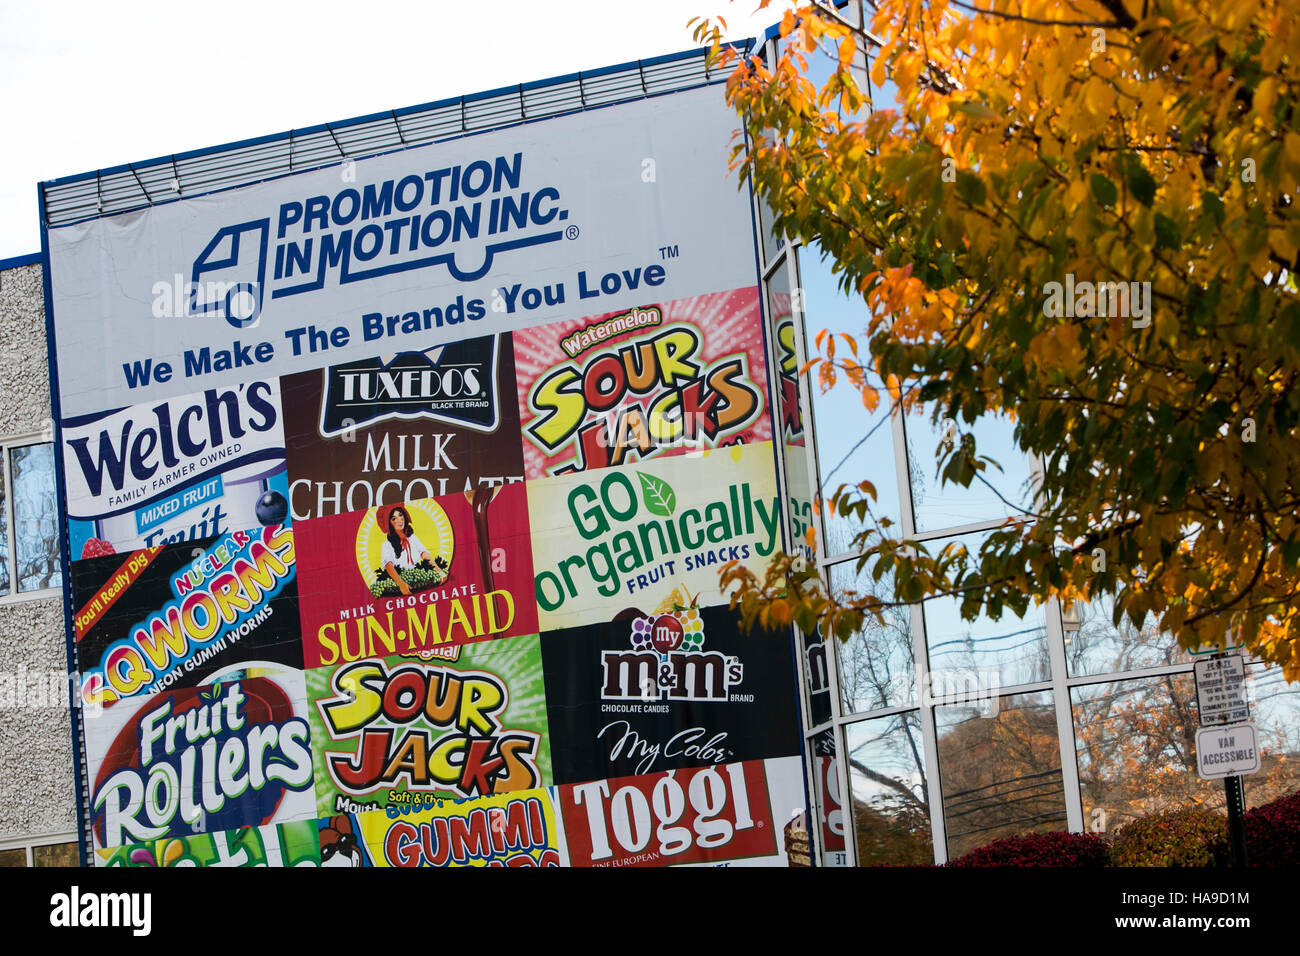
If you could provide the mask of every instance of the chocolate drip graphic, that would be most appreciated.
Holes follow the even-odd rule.
[[[490,504],[502,487],[501,485],[480,485],[464,493],[471,506],[473,516],[480,567],[485,594],[495,590],[491,566],[491,549],[488,530],[487,510]]]

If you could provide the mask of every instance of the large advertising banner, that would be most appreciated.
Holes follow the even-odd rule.
[[[699,449],[769,440],[772,435],[770,417],[765,414],[765,368],[757,290],[750,287],[527,329],[515,334],[519,381],[520,415],[525,424],[527,477],[532,478],[621,465],[662,455],[686,454]]]
[[[96,849],[315,818],[315,800],[308,712],[303,673],[274,665],[248,665],[217,675],[211,683],[120,702],[90,716],[85,725],[92,829]]]
[[[415,352],[479,336],[755,284],[748,199],[728,176],[728,139],[736,121],[717,89],[700,89],[385,154],[205,196],[47,231],[59,356],[58,393],[64,418],[149,403],[235,381],[293,373],[388,353]]]
[[[780,544],[779,507],[771,442],[736,445],[591,472],[579,472],[527,482],[539,623],[543,631],[611,620],[624,612],[648,612],[666,601],[697,607],[728,603],[717,578],[723,565],[735,560],[759,575]]]
[[[551,784],[551,760],[541,653],[536,635],[446,648],[429,660],[403,657],[371,658],[310,670],[307,679],[315,744],[318,810],[323,815],[383,808],[419,806],[433,797],[460,799],[535,788]]]
[[[175,201],[47,229],[50,342],[69,543],[70,658],[81,678],[89,854],[103,866],[472,866],[779,865],[808,856],[790,822],[805,811],[794,659],[789,631],[743,631],[718,578],[729,561],[761,574],[791,525],[778,488],[773,442],[791,442],[788,393],[773,382],[790,363],[765,335],[748,199],[727,173],[733,116],[716,86],[658,96],[315,168]]]

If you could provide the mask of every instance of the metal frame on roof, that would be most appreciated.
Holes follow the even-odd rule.
[[[247,185],[337,163],[533,121],[721,82],[724,78],[710,73],[704,48],[695,49],[409,107],[50,180],[40,184],[46,229]],[[755,40],[731,44],[747,55]]]

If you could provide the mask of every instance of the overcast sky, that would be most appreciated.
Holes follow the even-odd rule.
[[[759,0],[653,0],[498,0],[454,4],[445,0],[288,3],[277,0],[228,0],[214,5],[179,2],[93,2],[0,0],[0,116],[6,145],[0,163],[0,258],[40,251],[36,188],[39,181],[242,139],[690,48],[693,44],[686,25],[691,16],[724,14],[733,39],[755,35],[778,18],[786,3],[752,14]]]

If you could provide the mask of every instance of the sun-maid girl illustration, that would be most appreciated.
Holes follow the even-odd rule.
[[[445,514],[432,500],[378,507],[373,514],[373,525],[364,521],[358,544],[360,557],[374,571],[369,590],[377,597],[404,596],[436,586],[447,580],[451,553],[451,530]],[[421,527],[434,536],[427,545],[416,532],[416,522],[423,519],[425,523]],[[371,563],[377,556],[378,566]],[[413,512],[419,512],[414,521]]]

